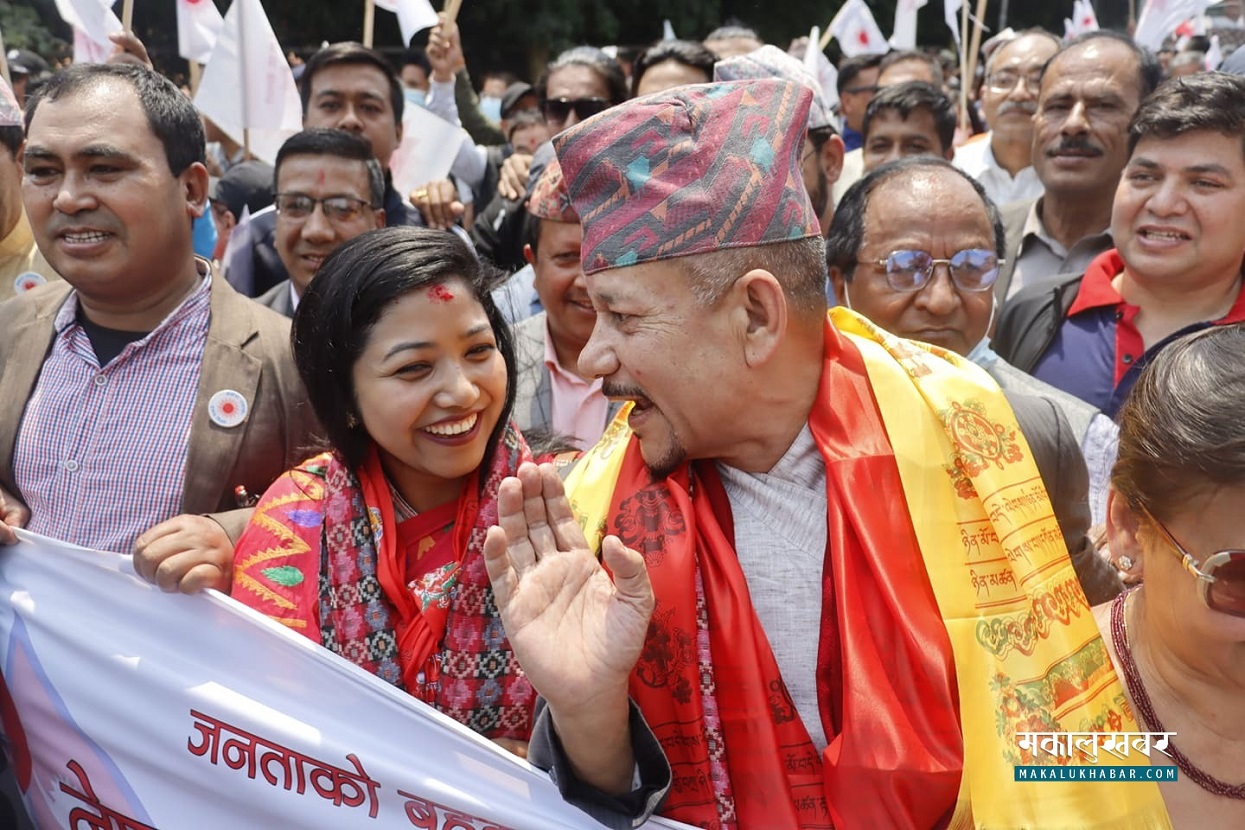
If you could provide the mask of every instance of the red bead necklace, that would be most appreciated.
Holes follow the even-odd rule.
[[[1113,602],[1111,610],[1111,630],[1112,640],[1121,665],[1129,694],[1141,716],[1145,728],[1151,732],[1166,732],[1149,698],[1130,648],[1124,614],[1126,599],[1132,591],[1118,594]],[[1215,795],[1245,801],[1245,784],[1231,785],[1214,777],[1195,766],[1169,739],[1167,751],[1180,770],[1202,789]]]

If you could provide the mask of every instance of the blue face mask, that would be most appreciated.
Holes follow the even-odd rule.
[[[403,93],[406,103],[416,106],[422,107],[426,107],[426,92],[417,88],[404,88]]]
[[[500,122],[501,118],[501,99],[493,97],[481,97],[479,101],[479,108],[481,112],[485,117],[494,122]]]

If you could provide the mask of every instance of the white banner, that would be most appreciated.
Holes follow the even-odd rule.
[[[20,545],[0,549],[0,697],[6,749],[36,827],[191,830],[198,828],[420,828],[424,830],[475,830],[589,828],[600,825],[562,801],[547,776],[431,708],[302,637],[220,595],[166,595],[134,576],[128,557],[82,550],[22,532]]]

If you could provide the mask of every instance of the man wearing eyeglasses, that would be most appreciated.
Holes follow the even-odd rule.
[[[1006,260],[995,288],[1000,300],[1011,298],[1021,287],[1059,274],[1083,271],[1093,258],[1112,247],[1110,230],[1112,194],[1127,160],[1127,125],[1143,99],[1156,87],[1161,77],[1156,59],[1125,36],[1105,30],[1082,35],[1061,48],[1047,63],[1043,71],[1034,122],[1032,161],[1045,192],[1036,201],[1016,203],[1002,212],[1007,236]]]
[[[1026,287],[1009,302],[1000,317],[994,348],[1019,368],[1116,416],[1143,370],[1159,351],[1182,335],[1212,326],[1245,322],[1245,292],[1241,292],[1245,242],[1240,222],[1245,212],[1245,79],[1224,73],[1203,73],[1167,82],[1146,100],[1132,121],[1127,139],[1127,165],[1115,194],[1110,228],[1116,246],[1094,259],[1086,269]]]
[[[385,210],[381,207],[384,191],[383,173],[367,142],[342,130],[308,129],[286,140],[278,153],[275,171],[275,249],[290,276],[256,300],[291,318],[302,295],[327,256],[341,244],[367,231],[385,226]]]
[[[1043,187],[1032,165],[1033,139],[1033,117],[1037,107],[1037,97],[1043,65],[1059,48],[1059,40],[1044,30],[1034,28],[999,46],[987,63],[985,80],[981,90],[981,104],[989,131],[974,138],[956,150],[954,163],[979,181],[996,205],[1004,205],[1040,197]]]
[[[1105,498],[1117,430],[1114,424],[1085,402],[1033,378],[1000,359],[987,345],[987,336],[997,305],[992,289],[1001,263],[1002,236],[998,212],[977,182],[941,160],[921,156],[881,166],[848,191],[826,241],[829,276],[842,303],[893,334],[946,348],[983,367],[1010,397],[1024,433],[1036,455],[1084,588],[1091,599],[1115,594],[1120,584],[1086,544],[1085,527],[1105,519]],[[1089,514],[1083,514],[1087,482],[1091,498]],[[1088,460],[1091,479],[1083,478]]]

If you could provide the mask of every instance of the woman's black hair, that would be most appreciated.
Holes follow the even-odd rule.
[[[371,230],[341,245],[326,259],[304,293],[294,317],[291,340],[295,363],[329,444],[353,469],[364,462],[371,442],[358,411],[352,371],[382,314],[397,300],[412,291],[453,280],[462,281],[486,313],[507,369],[506,400],[480,466],[487,469],[510,418],[516,387],[516,361],[510,329],[492,299],[494,270],[480,261],[466,243],[451,232],[404,226]]]

